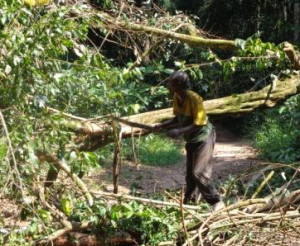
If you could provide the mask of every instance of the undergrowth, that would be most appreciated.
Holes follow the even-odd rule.
[[[300,120],[300,94],[294,96],[289,99],[279,107],[262,111],[255,113],[251,116],[249,124],[247,128],[248,135],[253,141],[254,145],[258,150],[261,158],[272,162],[291,163],[300,160],[300,130],[299,126]]]
[[[291,97],[278,107],[257,111],[251,115],[245,116],[243,120],[246,138],[251,140],[254,146],[258,151],[259,158],[269,164],[263,169],[249,171],[248,174],[253,173],[254,177],[259,175],[259,178],[252,180],[245,186],[239,185],[238,194],[247,198],[251,198],[265,178],[269,175],[271,171],[275,171],[273,175],[265,186],[256,197],[264,197],[271,194],[275,195],[279,192],[281,187],[289,181],[290,181],[294,174],[296,169],[299,168],[300,152],[300,94]],[[229,181],[229,186],[237,188],[239,181],[237,179]],[[296,180],[288,188],[292,190],[295,188]]]
[[[174,240],[176,237],[181,225],[181,214],[179,208],[165,207],[157,208],[139,203],[134,201],[127,202],[117,201],[112,205],[108,205],[107,201],[100,199],[96,200],[93,206],[89,207],[83,199],[77,198],[72,194],[68,193],[68,197],[60,201],[61,209],[66,216],[73,221],[79,222],[83,222],[87,220],[96,225],[96,231],[90,232],[96,234],[101,238],[108,238],[119,235],[120,231],[127,233],[135,237],[139,244],[137,245],[157,245],[162,241]],[[30,225],[23,231],[16,231],[12,230],[11,233],[2,236],[0,230],[0,245],[10,245],[8,246],[19,245],[26,246],[55,230],[51,225],[53,218],[50,212],[42,209],[38,209],[37,214],[43,222],[42,227],[37,219],[34,218],[33,213],[26,218],[31,221]]]

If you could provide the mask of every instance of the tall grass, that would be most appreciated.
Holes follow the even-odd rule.
[[[164,166],[175,165],[182,161],[183,157],[182,152],[183,142],[179,140],[174,140],[163,136],[151,134],[150,135],[144,136],[140,138],[134,138],[134,145],[135,147],[133,151],[133,142],[131,138],[122,140],[122,158],[130,161],[134,161],[137,159],[138,162],[143,165],[160,166]],[[101,162],[111,162],[113,156],[114,150],[114,145],[110,144],[101,150]]]
[[[136,146],[136,153],[139,160],[142,164],[156,166],[165,166],[177,164],[182,160],[182,144],[177,141],[177,144],[174,140],[164,137],[157,135],[151,134],[145,137],[143,137],[139,142],[138,138],[135,142]],[[123,152],[129,159],[133,159],[132,143],[131,139],[127,139],[123,144],[124,148]]]

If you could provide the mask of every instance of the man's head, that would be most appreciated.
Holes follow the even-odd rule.
[[[187,90],[189,87],[189,78],[187,73],[182,71],[176,71],[172,73],[168,80],[167,85],[168,89],[172,92],[177,92],[183,90]]]

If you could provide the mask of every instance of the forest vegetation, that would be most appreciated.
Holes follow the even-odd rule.
[[[300,62],[298,48],[300,44],[300,3],[296,0],[173,0],[140,1],[120,0],[0,0],[0,200],[17,205],[20,209],[16,219],[28,222],[25,228],[15,227],[7,228],[5,214],[0,214],[0,245],[249,245],[272,245],[271,234],[277,240],[294,245],[299,241],[300,218],[298,201],[300,197],[299,178],[300,140],[300,96],[298,92]],[[138,139],[140,143],[139,155],[143,163],[153,165],[170,165],[181,159],[177,143],[164,137],[164,133],[152,134],[151,125],[172,118],[171,97],[164,84],[171,73],[178,70],[185,71],[190,75],[192,89],[202,95],[207,113],[214,122],[233,122],[231,126],[250,140],[258,152],[261,168],[253,171],[251,182],[246,186],[237,178],[230,177],[218,187],[222,192],[227,207],[212,214],[206,203],[182,205],[182,189],[144,196],[133,191],[128,195],[117,194],[122,156],[133,154],[135,159]],[[101,167],[105,162],[109,162],[113,171],[114,193],[102,191],[100,186],[92,189],[83,179],[90,171]],[[150,149],[162,153],[156,159],[149,155]]]

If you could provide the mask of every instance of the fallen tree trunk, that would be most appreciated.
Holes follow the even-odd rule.
[[[210,117],[215,118],[227,116],[239,116],[243,114],[251,112],[258,108],[265,107],[273,107],[280,101],[296,93],[300,78],[299,75],[292,75],[291,77],[283,80],[275,81],[270,85],[258,91],[224,97],[216,99],[204,101],[204,105],[207,113]],[[84,121],[80,120],[76,121],[67,120],[62,123],[65,124],[71,129],[79,133],[89,136],[89,141],[80,147],[83,150],[93,150],[113,141],[111,123],[111,119],[107,120],[102,120],[98,122],[93,122],[88,120]],[[123,119],[142,124],[152,124],[164,121],[173,117],[172,107],[165,109],[147,112],[122,118]],[[123,137],[130,137],[132,132],[144,134],[147,130],[141,130],[140,127],[133,127],[123,122],[119,123],[123,125],[122,133],[123,131]]]
[[[214,39],[208,39],[199,37],[192,35],[188,35],[174,32],[157,28],[144,25],[141,25],[127,22],[118,22],[117,24],[123,31],[129,30],[137,32],[142,32],[164,38],[169,38],[194,46],[198,46],[212,48],[216,48],[228,50],[231,49],[237,49],[237,47],[234,41],[230,40]]]
[[[212,39],[196,36],[197,30],[191,30],[190,24],[188,28],[191,35],[179,33],[172,30],[168,30],[162,29],[164,27],[158,27],[150,26],[147,24],[143,24],[132,22],[134,21],[122,20],[118,21],[116,18],[109,14],[104,12],[103,11],[99,12],[88,10],[97,16],[101,21],[100,25],[95,23],[92,24],[94,28],[104,27],[109,30],[119,30],[125,32],[131,31],[134,32],[143,33],[155,36],[164,39],[171,39],[179,42],[186,43],[193,46],[212,48],[227,50],[235,50],[239,48],[236,44],[236,42],[232,40],[220,39]]]

